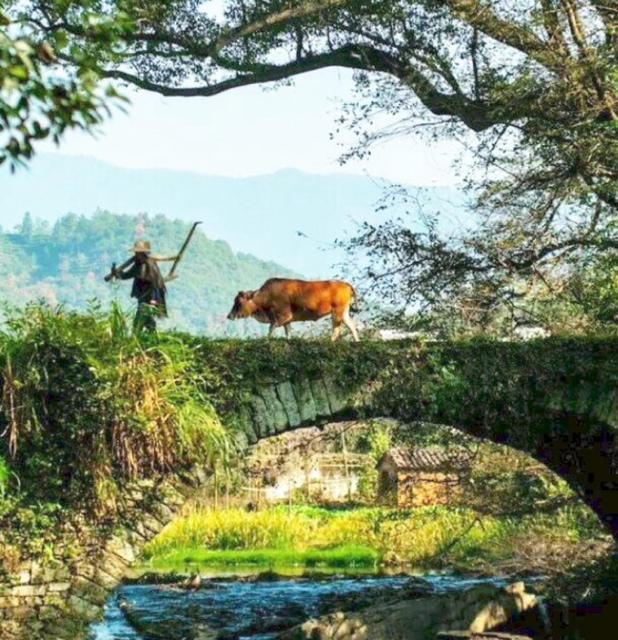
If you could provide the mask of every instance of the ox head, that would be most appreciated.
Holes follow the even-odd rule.
[[[240,291],[235,298],[232,308],[227,317],[230,320],[245,318],[251,317],[257,310],[253,298],[256,292],[254,291]]]

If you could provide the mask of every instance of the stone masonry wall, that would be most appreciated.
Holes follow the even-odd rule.
[[[146,544],[167,524],[208,478],[203,470],[197,469],[185,474],[168,478],[163,481],[142,481],[129,486],[123,500],[120,523],[106,539],[89,539],[81,549],[69,548],[60,540],[49,557],[23,560],[17,569],[5,577],[0,577],[0,639],[5,640],[62,640],[76,640],[84,636],[89,624],[101,616],[103,607],[109,596],[126,574]]]
[[[258,440],[295,428],[309,425],[353,412],[352,400],[347,392],[333,381],[325,378],[311,380],[307,379],[295,382],[284,381],[259,388],[250,401],[250,410],[246,411],[240,418],[242,430],[240,446],[255,444]]]
[[[139,556],[145,544],[154,538],[209,479],[204,469],[195,469],[189,472],[168,476],[163,479],[136,482],[128,486],[124,494],[117,526],[105,539],[91,539],[78,549],[58,541],[49,557],[25,559],[6,576],[0,575],[0,640],[77,640],[84,637],[90,624],[101,617],[104,604]],[[336,384],[325,380],[307,380],[297,383],[284,382],[260,388],[251,399],[250,408],[241,418],[241,430],[238,436],[238,444],[241,449],[261,439],[289,429],[319,422],[341,414],[349,407],[350,401]]]

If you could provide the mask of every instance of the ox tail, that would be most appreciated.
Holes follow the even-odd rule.
[[[353,296],[350,307],[350,312],[355,314],[359,313],[361,309],[360,304],[360,299],[356,290],[353,285],[349,285],[351,289]]]

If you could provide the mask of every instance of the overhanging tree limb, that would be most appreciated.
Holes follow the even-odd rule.
[[[176,97],[213,96],[234,88],[277,81],[323,68],[334,66],[353,68],[361,68],[357,58],[351,55],[352,47],[344,47],[331,52],[305,57],[283,65],[256,64],[251,65],[252,72],[241,73],[232,78],[206,85],[185,87],[177,87],[152,81],[120,69],[101,69],[100,74],[104,77],[122,80],[146,90],[156,92],[166,96]],[[227,65],[233,66],[228,60]]]
[[[155,82],[120,69],[103,69],[99,71],[103,77],[125,81],[146,90],[156,92],[162,95],[179,97],[212,96],[234,88],[277,81],[323,68],[335,66],[361,70],[370,70],[387,73],[398,78],[414,91],[423,105],[435,115],[444,116],[455,116],[461,119],[467,126],[476,131],[482,131],[504,120],[503,116],[496,115],[498,106],[468,99],[461,93],[445,93],[438,90],[427,77],[416,68],[378,49],[360,45],[348,45],[335,50],[321,54],[306,56],[283,65],[253,64],[251,73],[246,73],[209,85],[185,87],[176,87]],[[229,61],[225,64],[232,66],[233,62]]]

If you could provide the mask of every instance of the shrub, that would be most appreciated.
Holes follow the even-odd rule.
[[[6,425],[7,437],[3,446],[28,493],[35,498],[74,504],[93,504],[101,515],[113,510],[118,483],[128,479],[147,476],[195,463],[212,465],[225,462],[230,452],[230,437],[221,424],[214,409],[204,394],[195,362],[195,347],[172,335],[129,337],[125,319],[116,308],[107,316],[94,309],[88,316],[41,306],[30,306],[11,315],[6,329],[0,336],[0,363],[3,381],[2,417]]]

